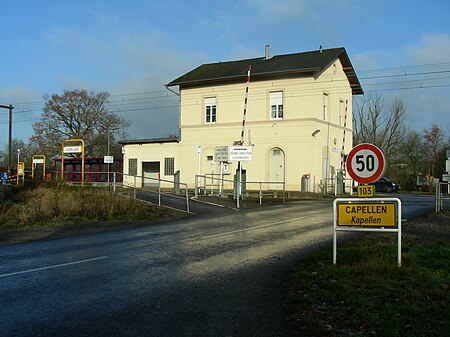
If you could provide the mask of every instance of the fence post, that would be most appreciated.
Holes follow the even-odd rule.
[[[161,180],[162,179],[158,178],[158,184],[159,182],[158,187],[158,205],[161,206]]]
[[[206,175],[202,176],[204,177],[204,196],[208,195],[207,194],[206,188],[207,184],[207,180]]]
[[[262,205],[262,184],[263,183],[259,182],[259,200],[260,200],[259,204]]]
[[[136,187],[137,189],[136,184],[136,178],[138,177],[134,176],[134,185],[133,190],[134,198],[136,198]]]
[[[198,182],[198,175],[196,175],[195,178],[195,187],[194,196],[197,200],[198,196],[198,187],[199,189]]]
[[[116,172],[113,172],[113,191],[116,192]]]
[[[190,212],[189,203],[188,187],[186,184],[185,188],[186,202],[187,211],[188,213]]]

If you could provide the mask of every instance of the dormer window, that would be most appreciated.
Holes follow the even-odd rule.
[[[271,92],[270,95],[270,118],[273,119],[282,119],[283,117],[283,94],[282,90],[277,92]]]

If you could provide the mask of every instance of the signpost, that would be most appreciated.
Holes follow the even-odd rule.
[[[336,198],[333,204],[334,221],[333,252],[333,263],[336,264],[337,260],[337,231],[343,231],[393,232],[398,234],[398,265],[401,266],[401,201],[397,198],[373,198],[375,190],[375,185],[358,185],[358,198]],[[346,163],[346,167],[351,178],[361,184],[369,184],[374,182],[383,176],[386,166],[386,161],[384,155],[380,149],[372,144],[364,143],[356,146],[352,149],[347,157]]]
[[[62,145],[61,164],[61,180],[64,181],[64,154],[69,153],[81,153],[81,157],[82,161],[81,166],[81,183],[83,187],[84,185],[84,141],[81,139],[69,139],[63,141],[61,147]],[[66,143],[74,144],[75,143],[80,143],[80,145],[78,145],[66,146]]]
[[[222,189],[222,178],[224,165],[228,165],[228,162],[238,161],[239,178],[237,185],[237,206],[239,209],[239,198],[241,194],[242,188],[242,168],[240,164],[241,161],[253,161],[253,146],[246,146],[238,145],[236,146],[216,146],[214,153],[214,162],[220,162],[221,167],[220,170],[220,183],[219,192],[221,195]]]
[[[34,178],[34,174],[35,168],[37,164],[41,164],[43,165],[42,172],[42,176],[45,180],[45,155],[33,155],[32,158],[32,178]]]

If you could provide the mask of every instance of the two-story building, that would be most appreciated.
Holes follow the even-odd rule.
[[[243,130],[244,145],[252,147],[252,160],[241,162],[246,172],[246,180],[252,182],[286,182],[286,190],[300,190],[302,176],[308,175],[308,191],[322,191],[326,180],[333,177],[337,169],[342,169],[342,155],[349,152],[352,146],[352,96],[364,93],[345,49],[341,48],[327,49],[270,57],[267,47],[265,57],[202,65],[165,85],[179,88],[179,138],[130,140],[122,142],[124,149],[124,173],[141,177],[151,177],[171,180],[176,171],[180,172],[181,181],[193,188],[196,174],[218,174],[221,166],[214,158],[215,148],[219,146],[231,146],[240,142]],[[238,166],[237,162],[229,162],[228,167],[231,179]],[[266,188],[281,188],[278,184],[268,184]],[[248,69],[251,65],[250,78],[247,92]],[[244,106],[246,94],[247,100],[244,124]]]

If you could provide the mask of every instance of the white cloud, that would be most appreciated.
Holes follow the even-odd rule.
[[[430,35],[432,34],[422,34],[418,45],[411,45],[405,46],[403,52],[405,61],[411,64],[422,64],[420,63],[428,64],[433,63],[448,62],[450,55],[450,35],[444,34]]]

